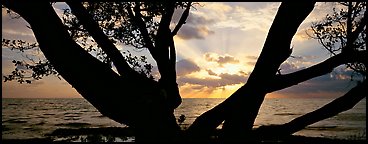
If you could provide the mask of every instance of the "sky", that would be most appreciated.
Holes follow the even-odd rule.
[[[174,38],[177,54],[177,79],[180,89],[180,93],[183,98],[226,98],[247,82],[247,80],[261,51],[269,29],[275,16],[280,3],[240,2],[242,3],[226,2],[217,2],[213,3],[200,3],[195,9],[191,9],[190,14],[185,24]],[[318,63],[330,57],[330,54],[314,39],[309,38],[307,34],[310,27],[311,23],[322,19],[326,14],[331,12],[334,3],[317,3],[313,11],[301,25],[293,39],[291,46],[293,49],[293,58],[289,58],[280,66],[282,74],[293,72],[300,70]],[[332,73],[317,77],[289,88],[268,94],[266,98],[305,97],[319,98],[324,97],[338,97],[344,94],[356,84],[350,81],[350,71],[341,66],[335,69]],[[54,76],[49,76],[29,84],[20,84],[14,81],[8,82],[2,82],[2,98],[81,98],[74,88],[65,81]],[[11,19],[4,8],[2,10],[2,38],[11,39],[20,39],[32,42],[36,42],[31,29],[27,28],[28,23],[21,19]],[[12,51],[8,48],[2,47],[2,76],[9,74],[15,68],[12,60],[23,60],[26,55],[43,58],[41,51],[27,51],[23,53]],[[136,51],[131,47],[123,45],[116,45],[122,51],[128,50],[135,54],[148,56],[148,61],[154,65],[157,65],[149,54],[147,50]],[[63,3],[57,3],[53,5],[56,12],[60,15],[62,14],[62,9],[67,6]],[[179,9],[174,13],[172,27],[177,23],[183,10]],[[157,67],[154,67],[153,75],[157,78]]]

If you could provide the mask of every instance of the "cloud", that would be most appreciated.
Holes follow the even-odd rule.
[[[219,66],[223,66],[225,64],[229,63],[236,64],[234,63],[239,63],[239,60],[232,56],[227,54],[223,55],[221,55],[214,53],[205,53],[204,56],[205,60],[211,62],[215,62],[219,64]]]
[[[190,74],[194,72],[196,72],[200,71],[200,67],[191,60],[187,59],[181,59],[183,60],[179,60],[176,64],[176,74],[178,77]],[[153,66],[152,71],[151,73],[154,78],[158,80],[159,78],[160,80],[160,74],[157,66]]]
[[[301,69],[301,68],[296,65],[295,64],[291,62],[285,61],[285,62],[281,64],[279,68],[281,73],[283,74],[288,73],[294,72]]]
[[[239,63],[239,60],[238,60],[231,56],[227,55],[225,56],[219,56],[217,61],[220,65],[228,63]]]
[[[294,86],[285,89],[277,92],[276,93],[289,97],[338,97],[344,94],[357,84],[356,83],[347,79],[334,79],[336,78],[330,76],[330,74],[327,74],[322,76],[314,78]]]
[[[246,58],[253,60],[257,60],[258,58],[258,56],[246,56]]]
[[[251,66],[255,66],[256,62],[254,61],[252,62],[247,62],[246,64],[250,65]]]
[[[211,70],[209,69],[207,70],[205,71],[207,71],[209,75],[216,76],[217,76],[217,74]]]
[[[2,37],[8,39],[19,39],[24,40],[28,42],[36,42],[32,29],[31,29],[26,26],[30,26],[22,17],[18,18],[11,18],[11,16],[6,12],[6,8],[2,8]],[[61,2],[58,2],[52,5],[55,11],[59,17],[63,14],[63,9],[68,7],[64,2],[60,3]]]
[[[214,33],[214,32],[209,30],[206,26],[195,26],[187,25],[189,26],[184,26],[180,29],[178,33],[178,37],[179,37],[186,40],[193,39],[203,39],[207,36]]]
[[[185,76],[181,77],[178,79],[179,85],[189,84],[194,85],[199,85],[204,86],[210,88],[222,87],[225,86],[238,84],[246,82],[247,78],[245,75],[231,74],[219,74],[218,77],[220,78],[200,78]]]
[[[195,13],[194,14],[192,9],[187,19],[185,24],[181,27],[177,35],[179,37],[186,40],[193,39],[203,39],[207,36],[211,34],[214,34],[214,31],[211,31],[208,27],[208,25],[210,25],[214,23],[214,20],[208,19],[207,18],[202,16]],[[183,12],[184,12],[184,9],[176,9],[176,10],[173,15],[173,21],[172,19],[171,29],[174,29],[176,25],[179,21]]]
[[[253,10],[253,11],[265,8],[266,7],[269,5],[270,5],[270,3],[264,2],[243,2],[239,3],[231,2],[224,2],[224,4],[234,7],[236,6],[243,7],[245,9]]]
[[[20,39],[25,40],[31,42],[35,42],[36,40],[31,29],[25,27],[30,25],[21,17],[19,18],[11,18],[11,16],[10,15],[6,13],[6,9],[4,7],[2,10],[2,38],[9,39]]]
[[[180,76],[188,74],[199,71],[200,70],[199,66],[194,63],[193,61],[185,59],[178,61],[176,65],[177,76]]]
[[[227,83],[227,85],[232,85],[246,82],[247,79],[248,78],[243,75],[233,74],[228,74],[224,73],[226,74],[221,74],[218,76],[222,78],[221,79],[225,82],[223,83]]]
[[[337,80],[346,80],[359,81],[363,80],[363,75],[360,74],[355,72],[355,71],[349,68],[345,68],[347,67],[345,65],[341,65],[343,66],[340,66],[334,69],[334,71],[330,73],[330,78]]]
[[[325,18],[327,14],[332,15],[333,15],[333,8],[335,8],[337,10],[343,9],[347,9],[347,7],[337,3],[338,2],[317,2],[313,10],[303,22],[300,26],[299,29],[300,29],[296,34],[293,39],[293,41],[305,41],[311,39],[308,35],[313,35],[313,31],[311,30],[311,26],[313,22],[318,22]]]
[[[258,56],[245,56],[246,60],[247,59],[249,60],[245,63],[248,65],[252,67],[254,67],[256,63],[257,59],[258,61]]]
[[[213,27],[220,28],[225,28],[230,27],[239,29],[245,31],[253,29],[257,29],[263,31],[268,31],[271,24],[277,11],[277,9],[280,3],[263,3],[263,6],[256,8],[252,8],[252,3],[231,3],[233,4],[227,3],[220,3],[218,4],[225,5],[228,7],[225,11],[211,12],[217,10],[216,6],[212,6],[211,4],[206,5],[202,8],[204,12],[211,13],[207,15],[209,19],[217,20]]]
[[[343,95],[347,92],[357,84],[357,81],[360,81],[364,78],[360,75],[356,74],[354,76],[354,71],[350,69],[346,69],[343,65],[334,69],[331,73],[327,74],[317,77],[311,79],[294,86],[275,92],[277,94],[288,97],[338,97]]]

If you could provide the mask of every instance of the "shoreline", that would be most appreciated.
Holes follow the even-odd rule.
[[[337,139],[318,137],[310,137],[300,136],[296,136],[292,135],[294,136],[288,136],[290,137],[284,139],[268,140],[264,140],[254,143],[277,143],[281,144],[288,143],[309,144],[339,144],[343,143],[350,144],[350,143],[357,144],[363,144],[367,143],[367,140],[355,140],[341,139]],[[50,138],[32,138],[30,139],[2,139],[2,143],[41,143],[60,142],[84,142],[82,141],[55,141]],[[211,139],[210,143],[221,143],[216,139]],[[102,142],[100,141],[85,141],[88,142]],[[133,143],[135,142],[123,141],[121,142],[126,142]],[[106,141],[109,142],[117,142],[115,141]]]
[[[125,142],[134,143],[134,132],[128,127],[123,128],[113,127],[108,127],[104,128],[84,128],[72,129],[66,128],[58,129],[48,134],[45,134],[43,138],[36,138],[14,139],[2,139],[2,143],[40,143],[63,142]],[[348,144],[352,143],[354,144],[367,143],[366,137],[353,137],[344,139],[340,138],[326,137],[316,137],[296,135],[291,135],[289,136],[273,138],[261,138],[260,140],[252,139],[250,143],[276,143],[283,144],[287,143],[294,144],[294,143],[301,144],[339,144],[344,143]],[[219,144],[222,142],[217,138],[218,134],[215,133],[213,137],[209,139],[206,143],[215,144]]]

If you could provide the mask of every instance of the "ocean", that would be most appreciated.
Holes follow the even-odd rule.
[[[18,99],[2,98],[2,139],[20,139],[43,138],[57,129],[93,128],[116,127],[126,127],[122,125],[102,115],[89,103],[85,99],[77,98],[55,99]],[[339,114],[335,116],[313,124],[294,134],[297,135],[315,137],[324,137],[346,139],[366,139],[366,99],[363,99],[352,109]],[[326,98],[266,98],[262,105],[253,127],[259,127],[260,125],[281,124],[288,122],[295,118],[314,110],[324,105],[333,100]],[[186,115],[186,120],[180,125],[185,126],[190,125],[199,115],[215,106],[225,99],[195,98],[185,98],[180,106],[175,111],[175,115],[178,119],[181,114]]]

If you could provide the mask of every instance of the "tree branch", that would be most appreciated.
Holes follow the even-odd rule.
[[[254,69],[248,79],[247,84],[234,93],[230,98],[233,100],[228,100],[231,104],[227,110],[225,121],[223,125],[224,135],[225,140],[230,141],[235,141],[244,140],[244,137],[247,137],[253,126],[254,121],[258,113],[260,107],[267,92],[268,83],[275,75],[282,62],[284,62],[290,55],[292,51],[290,48],[291,41],[297,30],[300,25],[313,9],[315,2],[303,2],[303,3],[287,1],[282,3],[279,8],[270,29],[261,53],[257,61]]]
[[[169,56],[170,56],[169,51],[169,47],[171,36],[169,27],[175,7],[175,2],[167,2],[169,3],[165,3],[165,11],[162,15],[157,32],[155,39],[155,48],[157,49],[158,53],[158,59],[157,63],[161,76],[161,78],[166,77],[167,74],[169,70],[168,68]]]
[[[136,141],[140,140],[153,141],[170,141],[178,137],[179,131],[179,127],[176,122],[175,116],[167,107],[164,98],[160,93],[157,83],[148,82],[135,78],[120,76],[105,64],[101,62],[79,46],[70,36],[67,30],[49,2],[45,1],[34,2],[18,0],[13,0],[9,1],[5,1],[2,4],[21,15],[31,26],[40,48],[46,57],[65,80],[70,84],[89,102],[104,115],[120,123],[123,123],[133,128],[137,132]],[[139,87],[133,82],[140,82]],[[148,123],[147,118],[154,124]],[[33,9],[37,7],[37,12]]]
[[[97,23],[93,19],[91,16],[83,6],[80,2],[74,1],[67,1],[66,3],[68,4],[71,9],[73,13],[78,19],[91,36],[92,36],[97,43],[106,53],[108,56],[112,61],[116,67],[120,75],[136,73],[128,64],[125,59],[119,51],[103,32],[102,30]]]
[[[355,30],[356,31],[351,32],[350,36],[349,34],[347,38],[349,40],[350,38],[350,42],[347,43],[347,46],[351,46],[350,45],[352,46],[354,42],[358,37],[361,32],[364,31],[364,26],[365,28],[368,23],[368,13],[366,10],[364,13],[364,17],[360,20],[359,24]]]
[[[131,22],[134,22],[139,29],[141,33],[144,40],[145,45],[143,46],[147,47],[153,58],[157,61],[157,58],[158,60],[156,49],[155,51],[153,43],[149,35],[147,30],[146,25],[142,19],[142,16],[139,9],[140,3],[138,2],[136,2],[136,6],[133,8],[135,12],[135,16],[132,11],[131,8],[129,8],[126,9],[130,18],[134,21]]]
[[[351,45],[355,40],[351,39],[352,27],[352,15],[351,17],[353,9],[352,10],[353,5],[352,7],[352,2],[348,2],[348,6],[347,21],[347,30],[346,28],[347,36],[347,45]],[[354,49],[351,49],[353,47],[345,47],[345,49],[342,49],[342,52],[346,51],[350,51]],[[350,49],[346,49],[346,48],[350,48]]]
[[[175,80],[176,78],[176,51],[175,44],[173,38],[173,36],[171,36],[171,38],[169,40],[170,56],[169,65],[170,69],[174,70]]]
[[[293,2],[283,2],[278,11],[269,32],[260,56],[253,71],[246,84],[239,89],[223,102],[212,109],[199,116],[195,121],[188,129],[189,133],[193,133],[193,135],[206,135],[210,132],[216,129],[217,126],[224,120],[225,120],[223,127],[225,140],[232,141],[240,141],[246,138],[251,130],[260,106],[261,105],[266,94],[269,81],[274,77],[281,63],[287,59],[291,55],[290,42],[300,24],[314,8],[314,2],[299,3]],[[299,8],[303,6],[303,10]]]
[[[173,110],[181,104],[181,98],[176,80],[176,55],[174,41],[169,27],[170,25],[175,8],[175,2],[171,2],[164,3],[165,6],[165,10],[160,21],[155,40],[155,47],[158,51],[159,59],[155,62],[157,62],[158,67],[161,77],[159,81],[160,85],[167,94],[167,98],[169,107]]]
[[[188,18],[191,5],[192,2],[189,2],[188,5],[182,15],[178,23],[172,32],[172,35],[175,36],[179,30],[182,26],[182,25],[186,23],[187,18]]]
[[[322,107],[316,110],[294,119],[286,124],[280,125],[262,126],[258,128],[255,132],[256,136],[265,137],[278,137],[290,135],[305,128],[305,127],[314,123],[336,115],[344,111],[348,110],[352,108],[360,101],[368,95],[366,90],[368,87],[366,79],[365,81],[359,84],[344,95],[336,99]]]
[[[362,62],[367,61],[366,56],[367,58],[368,51],[362,52],[356,52],[353,56],[346,54],[338,54],[320,63],[308,68],[295,72],[289,74],[281,75],[277,75],[274,79],[269,81],[269,88],[267,89],[267,93],[274,92],[297,84],[303,82],[312,78],[326,74],[332,71],[336,67],[340,65],[355,61]],[[217,126],[221,124],[224,119],[224,116],[226,112],[226,104],[230,104],[225,101],[212,109],[204,113],[198,117],[188,129],[190,131],[187,133],[192,133],[205,134],[206,132],[210,132],[216,129]]]
[[[316,77],[329,73],[336,67],[340,65],[345,64],[352,62],[362,62],[366,61],[367,51],[363,51],[365,52],[344,53],[337,54],[337,55],[330,58],[318,64],[311,66],[311,67],[288,74],[275,76],[273,80],[270,81],[270,85],[267,89],[268,94],[269,93],[283,89],[300,83],[310,79]]]
[[[131,125],[132,119],[128,120],[118,113],[110,111],[110,108],[116,108],[116,99],[114,92],[119,89],[121,79],[118,74],[84,50],[71,38],[65,27],[51,6],[49,2],[37,2],[37,3],[25,1],[6,1],[2,4],[13,10],[23,17],[30,25],[40,47],[45,56],[55,68],[62,77],[70,84],[86,99],[103,114],[119,122],[125,122]],[[129,96],[119,97],[122,99],[129,99]],[[34,11],[34,7],[41,8],[37,11]],[[129,105],[120,104],[121,108]],[[47,18],[47,23],[43,22]],[[101,89],[107,90],[105,91],[99,89]]]

